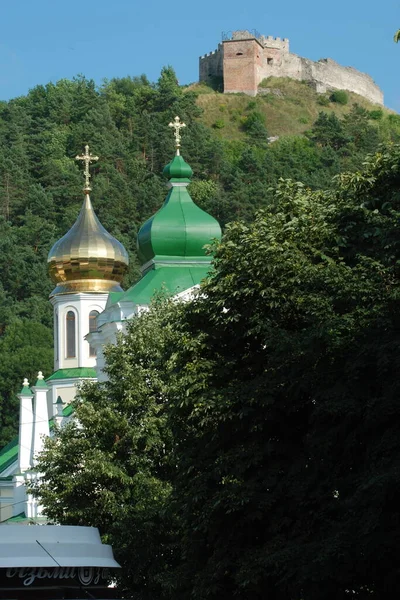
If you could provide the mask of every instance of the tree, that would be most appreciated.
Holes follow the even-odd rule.
[[[318,146],[329,146],[337,150],[339,150],[345,146],[349,141],[348,137],[345,132],[342,123],[333,112],[329,114],[324,112],[320,112],[317,119],[308,135],[311,140]]]
[[[399,537],[399,453],[397,414],[399,348],[398,224],[399,147],[369,160],[365,172],[341,177],[334,193],[312,193],[302,186],[282,181],[273,206],[258,215],[254,225],[233,224],[216,253],[216,274],[206,283],[198,300],[186,308],[183,325],[188,342],[175,365],[185,386],[174,392],[171,417],[177,475],[173,491],[174,506],[181,518],[184,562],[177,569],[181,597],[208,598],[347,598],[349,593],[363,599],[373,594],[381,599],[399,590],[396,553]]]
[[[264,114],[255,110],[250,112],[243,122],[243,129],[246,133],[251,141],[257,141],[262,143],[267,144],[268,132],[265,123],[266,119]]]
[[[351,154],[356,156],[356,153],[361,151],[364,155],[376,149],[379,143],[378,129],[370,123],[370,113],[364,108],[355,103],[349,113],[344,116],[342,121],[344,130],[354,148]]]
[[[333,102],[340,103],[338,104],[346,105],[348,102],[348,95],[346,91],[344,90],[336,90],[331,94],[329,99]]]
[[[35,313],[27,318],[18,318],[14,315],[9,317],[9,324],[0,338],[0,417],[2,425],[0,433],[0,445],[5,445],[14,433],[18,415],[19,404],[16,394],[16,390],[26,376],[31,382],[35,381],[39,370],[43,371],[46,375],[50,374],[53,366],[52,339],[52,334],[48,327],[34,320]],[[0,312],[4,311],[3,305]],[[32,302],[33,307],[36,302]]]
[[[400,40],[400,29],[398,30],[397,30],[394,36],[394,40],[397,44]]]
[[[84,385],[75,406],[77,422],[72,421],[52,438],[46,439],[46,449],[41,458],[39,467],[45,474],[42,484],[34,491],[43,499],[48,517],[58,523],[97,526],[107,541],[113,545],[116,557],[123,567],[119,584],[140,599],[169,598],[167,580],[168,572],[178,559],[179,551],[176,536],[178,517],[166,510],[170,498],[172,474],[175,466],[170,462],[172,440],[166,421],[167,394],[165,360],[176,334],[168,318],[176,310],[172,304],[156,304],[152,312],[132,321],[126,337],[120,338],[116,346],[107,349],[107,373],[110,381],[100,385]],[[167,587],[164,593],[162,583]]]

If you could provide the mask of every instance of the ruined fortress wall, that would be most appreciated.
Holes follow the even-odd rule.
[[[383,105],[383,93],[370,76],[351,67],[344,67],[330,59],[322,59],[319,61],[314,61],[292,54],[278,56],[273,59],[273,64],[268,64],[268,58],[273,56],[272,52],[269,48],[265,48],[264,53],[263,65],[260,82],[265,78],[272,76],[277,77],[287,77],[302,81],[307,81],[314,85],[317,92],[322,93],[337,89],[345,90],[356,93],[364,97],[373,103]]]
[[[324,91],[323,86],[326,90],[341,89],[356,93],[364,97],[372,103],[383,105],[384,100],[383,93],[370,76],[351,67],[346,67],[342,66],[330,59],[323,59],[316,62],[301,58],[302,69],[305,74],[311,73],[310,80],[307,75],[304,79],[314,82],[320,89],[316,91]]]
[[[286,38],[282,39],[278,37],[274,38],[273,36],[260,36],[259,40],[262,45],[267,48],[282,50],[280,51],[285,54],[289,54],[289,40]]]
[[[216,50],[200,57],[199,62],[199,82],[212,83],[214,78],[223,78],[223,44],[219,44]]]
[[[233,32],[232,39],[219,44],[217,50],[200,58],[200,81],[211,83],[215,77],[224,78],[224,93],[230,93],[241,92],[256,96],[259,83],[264,79],[270,77],[288,77],[293,79],[307,81],[314,86],[317,92],[324,93],[331,90],[342,89],[359,94],[374,103],[383,105],[383,93],[370,76],[351,67],[344,67],[330,59],[323,59],[316,62],[296,55],[289,52],[289,40],[262,36],[256,38],[246,31]]]

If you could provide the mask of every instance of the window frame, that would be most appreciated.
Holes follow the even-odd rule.
[[[100,313],[100,311],[94,308],[89,312],[89,333],[92,333],[97,331],[97,318]],[[95,348],[89,343],[89,356],[90,358],[94,358],[97,356],[97,352]],[[93,313],[96,313],[95,317],[92,317]],[[94,327],[93,325],[94,322]]]
[[[69,307],[65,315],[65,359],[77,359],[77,315],[76,311]],[[73,324],[73,328],[71,331],[70,325],[71,321]],[[73,345],[73,355],[69,352],[71,349]],[[70,340],[71,333],[73,333],[73,338],[74,339]],[[72,314],[72,317],[68,316]]]

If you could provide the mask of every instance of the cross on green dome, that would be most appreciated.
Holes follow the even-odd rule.
[[[193,201],[187,189],[193,171],[180,154],[176,154],[173,159],[164,169],[164,173],[169,179],[170,190],[162,206],[156,214],[146,221],[140,229],[138,235],[138,247],[139,255],[143,264],[153,261],[174,263],[191,262],[209,262],[210,258],[203,247],[210,244],[213,239],[221,239],[221,230],[219,224],[213,217],[198,207]]]

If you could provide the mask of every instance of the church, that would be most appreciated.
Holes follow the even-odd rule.
[[[169,191],[161,208],[143,224],[138,233],[137,245],[141,266],[141,278],[127,290],[122,289],[121,284],[129,263],[129,257],[123,245],[105,230],[96,215],[90,197],[90,164],[98,160],[97,156],[91,155],[87,144],[83,155],[75,157],[85,164],[84,200],[79,216],[68,232],[54,244],[48,255],[49,274],[55,286],[50,296],[54,317],[54,371],[46,380],[40,371],[33,386],[25,378],[20,394],[19,435],[0,451],[0,524],[11,523],[31,524],[47,522],[38,501],[27,492],[29,482],[41,476],[35,471],[36,457],[42,450],[45,437],[51,435],[55,425],[62,427],[73,415],[72,402],[82,381],[101,381],[105,379],[103,349],[105,345],[115,343],[117,334],[125,331],[126,322],[148,309],[154,294],[162,290],[171,297],[187,300],[210,271],[211,257],[204,248],[213,240],[221,238],[221,230],[217,221],[193,202],[188,191],[192,170],[180,154],[181,142],[181,130],[186,125],[177,116],[169,125],[174,131],[176,151],[172,160],[164,169]]]

